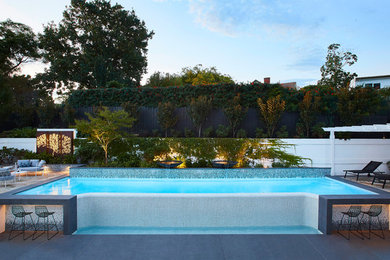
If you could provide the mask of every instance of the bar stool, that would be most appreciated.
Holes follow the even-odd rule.
[[[364,216],[367,216],[368,220],[368,228],[369,230],[368,235],[368,239],[372,238],[371,237],[370,234],[372,233],[383,239],[385,239],[384,231],[381,223],[379,217],[382,211],[382,206],[380,205],[371,205],[368,211],[362,211],[363,215],[362,218],[362,220]],[[379,225],[380,229],[382,233],[382,236],[373,232],[372,231],[371,227],[372,227],[374,217],[375,218],[376,218]]]
[[[25,238],[26,222],[25,220],[26,216],[30,216],[31,224],[34,228],[35,231],[35,227],[31,214],[34,212],[27,212],[25,211],[23,206],[12,206],[12,214],[14,215],[14,219],[12,224],[11,226],[11,230],[9,234],[8,240],[10,240],[20,235],[21,234],[23,234],[23,239],[25,240],[29,238],[34,235],[35,232],[31,235]],[[16,223],[16,219],[17,219],[19,218],[21,219],[22,231],[22,232],[11,238],[13,230],[14,231],[18,231],[18,229],[14,229]]]
[[[361,221],[359,220],[359,216],[362,212],[361,210],[361,206],[350,206],[349,210],[346,212],[340,212],[342,213],[342,217],[337,228],[337,232],[344,237],[349,240],[350,239],[350,235],[352,231],[360,231],[361,236],[357,236],[363,240],[364,240],[364,236],[363,235]],[[347,223],[345,224],[348,228],[348,237],[346,237],[340,233],[340,228],[343,224],[344,217],[346,217]],[[356,226],[356,230],[351,229],[354,226]]]
[[[45,233],[46,230],[47,236],[47,240],[49,240],[59,233],[59,230],[57,224],[55,220],[54,215],[55,212],[49,212],[46,206],[35,206],[35,213],[38,217],[36,224],[35,225],[37,229],[41,218],[43,218],[43,225],[44,229],[42,233],[41,234],[37,236],[33,236],[33,240],[37,239],[39,237]],[[55,227],[57,232],[54,235],[50,236],[49,235],[50,226],[51,226]],[[49,223],[49,216],[52,216],[53,222],[54,223]],[[35,234],[37,231],[33,233]]]

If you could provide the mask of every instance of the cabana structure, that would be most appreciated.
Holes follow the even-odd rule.
[[[323,130],[330,133],[329,137],[330,141],[331,149],[330,148],[331,154],[330,158],[331,162],[331,175],[335,175],[335,132],[390,132],[390,123],[385,124],[364,125],[354,126],[350,126],[328,127],[323,127]]]

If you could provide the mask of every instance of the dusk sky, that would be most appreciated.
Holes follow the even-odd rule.
[[[320,78],[320,67],[324,63],[328,44],[340,43],[344,49],[357,54],[359,60],[356,65],[348,69],[362,76],[382,75],[390,74],[390,21],[389,17],[390,1],[384,0],[361,1],[333,0],[320,1],[314,0],[278,1],[262,0],[233,0],[229,1],[215,0],[147,0],[125,1],[116,1],[128,10],[134,9],[137,15],[145,22],[147,27],[156,33],[149,43],[148,62],[148,74],[158,71],[174,73],[181,71],[181,68],[201,64],[208,67],[215,66],[222,73],[231,75],[236,82],[248,82],[256,79],[263,81],[264,77],[270,76],[273,82],[297,81],[299,86],[315,82]],[[10,19],[29,25],[37,33],[42,31],[42,26],[50,21],[60,22],[66,5],[70,4],[70,0],[0,0],[0,20]],[[23,72],[29,74],[44,70],[42,64],[36,63],[25,65]]]

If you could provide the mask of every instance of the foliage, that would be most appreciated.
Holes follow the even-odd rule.
[[[198,137],[202,137],[201,136],[202,127],[208,116],[212,108],[211,100],[206,96],[199,96],[197,99],[193,98],[190,103],[188,110],[188,113],[194,125],[197,127],[198,131]]]
[[[278,84],[270,84],[254,83],[252,84],[223,84],[196,86],[188,85],[183,86],[159,87],[121,88],[77,90],[72,91],[69,98],[70,104],[74,107],[111,106],[119,106],[126,102],[134,103],[140,106],[153,107],[157,107],[159,103],[171,102],[177,107],[186,107],[194,97],[196,99],[200,96],[206,96],[211,100],[213,107],[223,108],[231,100],[236,96],[240,95],[241,103],[248,107],[257,108],[257,98],[265,99],[269,97],[273,97],[280,95],[282,99],[286,101],[286,111],[297,111],[298,105],[303,96],[302,92],[294,90],[290,90],[282,87]],[[328,92],[321,92],[320,95],[328,95]]]
[[[89,164],[100,161],[103,162],[104,158],[104,152],[103,150],[98,144],[91,142],[87,139],[76,139],[74,140],[75,148],[75,157],[77,158],[78,162],[78,163]]]
[[[211,126],[207,128],[203,131],[203,136],[206,137],[211,137],[213,134],[214,130],[212,126]]]
[[[337,110],[340,121],[342,125],[349,125],[360,124],[363,118],[373,112],[377,110],[380,104],[380,96],[378,92],[374,88],[368,87],[356,87],[354,88],[343,88],[338,91],[338,99]]]
[[[121,106],[129,115],[130,117],[134,118],[134,122],[138,121],[139,117],[139,107],[137,103],[127,102],[123,103],[122,102]]]
[[[288,138],[288,134],[289,136],[287,129],[287,128],[284,124],[276,133],[277,138]]]
[[[207,68],[203,68],[202,64],[198,64],[192,68],[188,67],[187,68],[183,68],[181,77],[184,84],[199,85],[217,84],[224,83],[234,83],[234,82],[230,76],[219,73],[215,67]]]
[[[315,119],[316,113],[318,111],[319,101],[319,97],[314,97],[313,99],[311,92],[307,91],[304,96],[303,100],[302,101],[299,105],[299,110],[300,120],[302,123],[303,130],[306,137],[310,137],[310,130],[313,123]]]
[[[107,107],[103,107],[102,109],[98,111],[96,115],[86,114],[89,120],[76,120],[76,126],[77,130],[88,135],[89,140],[96,143],[100,145],[104,152],[105,156],[105,163],[108,164],[108,149],[111,142],[116,139],[120,138],[124,135],[123,128],[132,128],[134,121],[134,119],[130,117],[128,113],[122,110],[114,111],[110,111]]]
[[[230,128],[227,126],[220,124],[217,128],[215,132],[216,132],[216,136],[220,138],[228,137],[228,136],[230,132]]]
[[[328,137],[329,133],[325,132],[322,128],[326,126],[325,123],[321,122],[320,122],[316,124],[312,127],[312,137],[323,138],[324,138]]]
[[[71,89],[78,86],[82,88],[91,88],[104,87],[110,81],[115,81],[127,85],[140,82],[142,74],[146,72],[147,63],[146,59],[148,40],[152,38],[153,32],[148,31],[144,22],[139,19],[133,10],[129,12],[119,5],[106,0],[95,0],[91,1],[81,0],[73,0],[64,12],[63,18],[58,25],[52,22],[45,26],[43,34],[39,35],[40,43],[43,50],[44,62],[49,63],[50,67],[45,73],[43,80],[57,83],[60,90]]]
[[[247,136],[247,134],[245,130],[243,129],[239,129],[237,132],[237,138],[246,138]]]
[[[265,138],[266,136],[266,134],[265,134],[263,129],[261,128],[256,128],[255,133],[256,138]]]
[[[357,62],[357,55],[350,52],[341,52],[339,49],[341,44],[331,44],[328,48],[328,52],[325,64],[321,68],[321,79],[318,84],[328,86],[338,89],[343,88],[348,88],[350,83],[352,79],[353,79],[358,75],[355,73],[351,73],[344,70],[343,67],[347,65],[350,66]]]
[[[172,103],[168,102],[166,103],[160,103],[158,107],[158,114],[157,112],[158,120],[160,125],[165,131],[165,137],[169,136],[168,135],[168,129],[173,128],[176,124],[178,120],[178,118],[175,114],[175,107]]]
[[[180,160],[185,162],[185,167],[211,167],[213,159],[224,159],[238,161],[238,168],[249,165],[256,166],[256,164],[249,164],[249,162],[253,162],[263,158],[270,159],[276,162],[281,162],[289,167],[303,166],[304,158],[299,157],[289,154],[284,151],[288,144],[275,140],[271,140],[240,138],[142,138],[123,138],[114,140],[110,148],[110,161],[106,165],[116,167],[157,167],[156,162],[161,160],[172,159]],[[103,156],[98,160],[89,163],[92,165],[102,165]],[[83,141],[82,145],[94,145],[99,148],[97,145]],[[86,150],[79,146],[77,150]]]
[[[184,131],[184,136],[188,138],[189,137],[194,137],[194,134],[192,130],[187,128],[185,128]]]
[[[232,131],[232,137],[235,137],[236,133],[236,132],[248,110],[248,108],[247,107],[243,107],[240,103],[241,100],[240,95],[236,95],[233,99],[233,100],[227,103],[224,108],[224,113],[226,117],[228,120],[230,127]]]
[[[181,76],[176,74],[165,73],[159,72],[158,71],[154,73],[148,78],[145,86],[150,87],[159,87],[178,86],[182,86],[183,82]]]
[[[0,138],[35,138],[36,136],[36,128],[29,127],[26,127],[22,128],[16,128],[11,130],[5,131],[4,130],[1,134],[0,132]]]
[[[274,132],[276,128],[280,118],[282,114],[285,109],[285,104],[287,103],[283,100],[281,100],[279,95],[273,98],[269,98],[265,103],[260,97],[257,101],[258,105],[259,105],[261,118],[265,124],[266,125],[267,133],[268,137],[272,137],[274,136]]]
[[[7,76],[19,70],[21,65],[35,60],[40,57],[38,50],[38,43],[35,35],[30,27],[21,23],[16,23],[7,18],[7,20],[0,22],[0,74],[3,76]]]

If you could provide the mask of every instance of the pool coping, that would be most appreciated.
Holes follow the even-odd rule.
[[[60,176],[47,180],[46,180],[12,190],[6,193],[0,194],[0,205],[12,205],[16,204],[29,205],[63,205],[63,235],[72,235],[77,229],[77,195],[15,195],[18,193],[52,182],[65,178],[69,176]],[[333,205],[368,204],[390,204],[390,193],[383,190],[358,183],[345,179],[339,176],[326,176],[329,178],[339,181],[376,193],[377,194],[361,195],[318,195],[319,204],[318,221],[318,230],[325,234],[332,234],[332,225]]]

